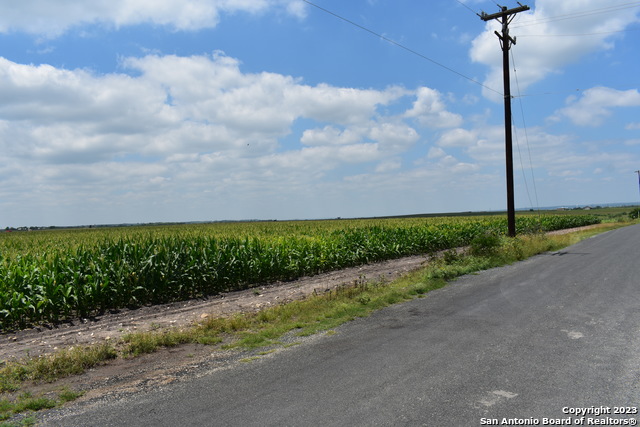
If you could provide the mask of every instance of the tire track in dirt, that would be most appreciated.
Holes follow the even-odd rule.
[[[144,307],[133,310],[125,309],[104,314],[91,319],[77,319],[57,325],[43,325],[30,329],[0,334],[0,361],[50,353],[59,349],[96,343],[106,340],[118,340],[122,335],[133,332],[169,327],[181,327],[193,324],[207,316],[217,317],[242,312],[254,312],[263,308],[305,298],[315,292],[322,292],[363,279],[367,281],[376,280],[392,280],[424,265],[431,258],[427,255],[416,255],[324,273],[287,282],[281,282],[240,291],[227,293],[205,299],[186,301],[162,305]],[[581,227],[555,231],[547,234],[563,234],[598,227],[599,225]]]
[[[421,267],[429,258],[426,254],[364,265],[302,278],[294,281],[276,283],[240,291],[227,293],[205,299],[186,301],[162,305],[144,307],[132,310],[125,309],[104,314],[91,319],[77,319],[57,325],[41,325],[30,329],[0,334],[0,361],[50,353],[59,349],[119,339],[122,335],[133,332],[170,327],[181,327],[193,324],[206,317],[216,317],[245,312],[253,312],[267,307],[305,298],[314,293],[322,292],[361,280],[369,281],[384,280],[390,281],[406,273]]]

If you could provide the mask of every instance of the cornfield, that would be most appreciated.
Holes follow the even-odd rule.
[[[153,227],[139,227],[10,233],[0,234],[0,327],[4,330],[44,322],[56,322],[76,317],[87,317],[113,309],[171,302],[208,296],[272,282],[282,281],[356,265],[415,254],[422,254],[467,245],[477,236],[488,233],[506,234],[506,219],[499,217],[469,218],[411,218],[405,219],[231,223]],[[596,216],[559,216],[525,217],[517,218],[518,233],[540,232],[593,224],[601,221]]]

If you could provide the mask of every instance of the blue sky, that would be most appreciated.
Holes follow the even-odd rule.
[[[506,208],[501,50],[495,32],[498,22],[483,22],[474,12],[497,13],[497,2],[480,0],[316,0],[312,2],[383,37],[379,37],[301,0],[57,0],[0,0],[0,226],[69,225],[138,222],[246,219],[289,219],[376,216],[458,211],[499,210]],[[640,201],[636,171],[640,168],[640,54],[640,0],[539,0],[526,3],[532,10],[518,14],[510,28],[518,43],[511,50],[516,208]]]

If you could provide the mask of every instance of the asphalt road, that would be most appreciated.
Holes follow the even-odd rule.
[[[576,425],[579,408],[591,408],[583,425],[590,419],[615,425],[612,420],[640,420],[640,414],[615,414],[616,407],[630,413],[640,409],[640,224],[598,235],[559,252],[541,255],[513,265],[467,276],[427,296],[386,309],[338,328],[336,333],[249,363],[240,363],[231,368],[216,371],[192,381],[171,385],[127,399],[56,412],[44,419],[46,425],[83,426],[401,426],[460,426],[503,425],[504,418],[542,425]],[[609,408],[610,413],[592,414],[602,407]]]

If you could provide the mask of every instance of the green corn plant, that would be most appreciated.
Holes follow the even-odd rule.
[[[346,267],[409,255],[429,253],[468,245],[480,235],[506,235],[506,219],[502,217],[458,218],[413,218],[378,220],[310,221],[298,222],[218,224],[153,227],[136,227],[115,229],[35,232],[0,236],[0,329],[21,327],[38,322],[56,322],[79,316],[91,316],[111,309],[163,303],[217,294],[281,280],[288,280]],[[547,216],[518,216],[516,224],[519,233],[533,233],[594,224],[600,221],[593,215],[551,215]]]

